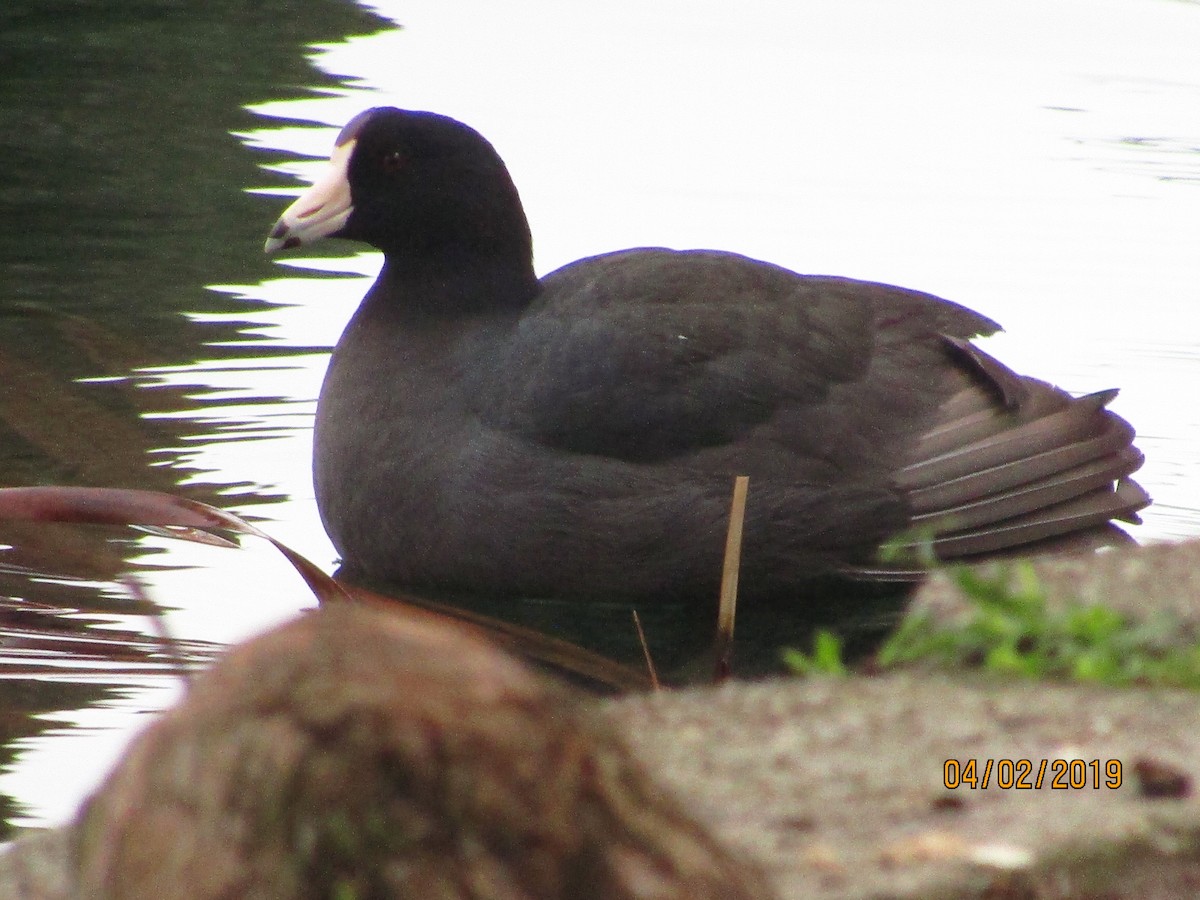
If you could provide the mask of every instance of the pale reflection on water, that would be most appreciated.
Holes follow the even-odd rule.
[[[265,125],[240,137],[249,151],[272,150],[298,157],[324,156],[339,125],[365,106],[392,104],[453,114],[480,129],[507,159],[528,208],[542,272],[589,253],[645,244],[731,249],[804,271],[844,274],[928,290],[986,312],[1010,329],[991,348],[1013,366],[1081,392],[1120,386],[1116,408],[1137,425],[1148,460],[1140,479],[1156,499],[1136,535],[1144,541],[1200,534],[1200,345],[1195,324],[1200,275],[1200,64],[1200,7],[1153,0],[1113,0],[1097,16],[1088,4],[1057,0],[970,7],[944,0],[897,4],[869,0],[813,5],[617,2],[583,8],[570,3],[396,1],[373,4],[406,28],[316,48],[313,63],[358,85],[305,100],[253,105]],[[378,268],[378,256],[331,243],[305,259],[282,259],[279,277],[258,283],[212,286],[246,302],[241,356],[134,373],[143,387],[195,385],[209,401],[184,447],[163,448],[165,460],[227,487],[230,510],[266,519],[265,529],[323,565],[334,558],[316,515],[309,478],[309,426],[326,354]],[[180,604],[167,620],[178,635],[232,642],[308,603],[298,581],[268,547],[244,553],[170,546],[170,565],[149,575],[150,589]],[[147,711],[168,702],[173,691],[158,685],[47,738],[38,738],[0,787],[30,804],[29,825],[64,817],[102,765],[50,796],[45,784],[66,758],[108,759]],[[270,168],[310,180],[317,162],[273,162]],[[262,201],[263,236],[286,200],[272,195]],[[254,497],[274,494],[287,500],[263,506]]]

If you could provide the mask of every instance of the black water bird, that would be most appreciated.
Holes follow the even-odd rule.
[[[430,113],[378,107],[361,113],[341,129],[328,172],[284,212],[265,245],[268,252],[335,236],[364,242],[384,251],[383,269],[336,346],[321,393],[315,429],[315,487],[321,515],[347,571],[418,589],[636,601],[716,596],[733,476],[750,475],[741,587],[743,597],[792,598],[828,575],[869,579],[913,576],[914,568],[879,563],[877,548],[898,534],[922,535],[943,560],[1102,542],[1122,535],[1111,520],[1133,521],[1150,499],[1130,476],[1143,462],[1129,424],[1106,408],[1115,390],[1075,398],[1044,382],[1016,374],[968,341],[999,328],[977,312],[924,293],[846,278],[804,275],[728,252],[635,249],[579,260],[539,279],[533,269],[530,230],[516,189],[501,158],[483,136],[456,120]]]

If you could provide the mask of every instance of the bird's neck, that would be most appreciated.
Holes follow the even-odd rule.
[[[540,287],[530,259],[509,253],[489,256],[475,253],[464,259],[450,253],[433,255],[425,253],[413,255],[392,252],[385,254],[385,262],[372,293],[377,297],[385,296],[401,307],[397,312],[415,317],[453,318],[460,316],[476,316],[482,313],[520,310],[532,302]]]

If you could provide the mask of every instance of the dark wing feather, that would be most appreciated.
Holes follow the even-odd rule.
[[[1049,384],[1019,375],[967,341],[997,329],[995,322],[927,294],[846,279],[802,275],[726,253],[638,250],[584,260],[546,277],[541,303],[518,322],[502,363],[507,377],[493,379],[505,394],[480,390],[481,416],[489,425],[545,448],[632,464],[669,461],[682,467],[679,476],[751,474],[756,507],[779,527],[762,526],[764,536],[828,531],[852,573],[881,576],[866,552],[853,564],[848,557],[910,524],[941,558],[969,557],[1057,543],[1076,544],[1110,528],[1111,518],[1133,521],[1148,498],[1128,476],[1142,464],[1129,424],[1106,408],[1115,391],[1075,398]],[[780,568],[788,568],[789,543],[772,537]],[[842,500],[813,506],[806,499],[844,490]],[[821,509],[822,521],[803,524],[804,510]]]
[[[545,277],[541,302],[518,324],[504,364],[506,397],[488,399],[481,413],[488,422],[552,448],[639,462],[653,462],[731,444],[783,413],[796,432],[821,425],[820,408],[848,408],[844,423],[857,421],[859,404],[846,392],[868,391],[882,344],[923,340],[925,360],[944,367],[946,354],[937,345],[937,332],[948,327],[966,336],[995,329],[994,323],[960,307],[915,292],[838,278],[802,277],[784,269],[727,253],[636,250],[583,260]],[[880,310],[886,307],[890,319],[881,322]]]
[[[897,472],[895,483],[908,497],[912,526],[925,533],[936,556],[947,559],[1043,548],[1047,542],[1056,542],[1056,549],[1070,549],[1097,533],[1120,534],[1108,525],[1114,519],[1137,523],[1137,511],[1149,504],[1149,496],[1129,476],[1141,466],[1144,457],[1133,445],[1134,429],[1107,408],[1118,392],[1110,390],[1075,398],[1050,384],[1016,374],[977,348],[959,340],[947,340],[973,367],[978,385],[966,385],[943,404],[933,425],[914,447],[909,463]]]

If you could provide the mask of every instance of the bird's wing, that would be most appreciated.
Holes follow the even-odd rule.
[[[541,303],[517,325],[494,383],[481,389],[481,411],[491,422],[553,448],[647,463],[731,443],[782,414],[789,433],[803,432],[808,412],[816,428],[834,405],[844,413],[842,428],[888,404],[889,388],[909,396],[923,375],[957,363],[938,335],[947,330],[965,337],[995,328],[988,320],[928,295],[843,279],[808,277],[730,254],[640,250],[580,261],[545,278]],[[883,355],[891,353],[917,369],[903,375],[875,372]],[[873,392],[880,396],[860,409],[859,398]]]

